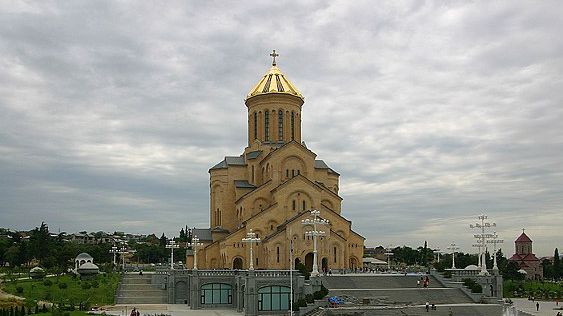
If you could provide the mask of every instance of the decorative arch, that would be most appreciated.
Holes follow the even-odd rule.
[[[305,162],[302,158],[294,155],[289,156],[282,160],[281,165],[281,170],[283,178],[287,179],[291,178],[300,174],[307,175],[307,171]]]
[[[313,197],[306,192],[301,190],[297,190],[290,194],[287,199],[285,204],[288,209],[293,212],[300,212],[314,208],[313,207]]]
[[[269,206],[269,203],[265,198],[261,197],[257,197],[254,201],[252,205],[254,210],[253,215],[258,213],[265,209]]]
[[[243,259],[240,257],[238,256],[233,259],[232,266],[233,270],[242,270],[243,268]]]
[[[321,205],[322,204],[329,208],[329,209],[334,211],[335,209],[334,204],[332,203],[333,202],[327,199],[325,199],[321,201]]]

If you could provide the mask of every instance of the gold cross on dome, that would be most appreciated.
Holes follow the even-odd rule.
[[[274,58],[273,59],[272,65],[275,66],[276,64],[276,57],[280,56],[278,55],[280,54],[277,54],[275,50],[272,51],[274,52],[269,55]]]

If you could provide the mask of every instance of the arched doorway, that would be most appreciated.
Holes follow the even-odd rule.
[[[300,260],[299,258],[295,258],[294,263],[294,267],[292,268],[297,269],[298,264],[302,262]]]
[[[311,272],[313,268],[313,253],[308,253],[305,257],[305,266],[307,270],[307,271]]]
[[[242,258],[238,257],[236,257],[233,261],[233,266],[232,264],[233,270],[242,270],[243,268],[243,263]]]
[[[354,257],[350,257],[349,262],[349,268],[352,270],[356,269],[358,266],[358,262],[356,258]]]
[[[187,304],[188,298],[188,288],[187,283],[183,281],[180,281],[176,283],[175,288],[175,303],[178,304]]]
[[[321,264],[322,270],[324,273],[328,273],[328,258],[324,257],[326,258],[322,258]]]

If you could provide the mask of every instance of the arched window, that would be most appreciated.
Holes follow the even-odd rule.
[[[279,141],[283,141],[283,111],[281,110],[279,110],[278,115],[278,139]]]
[[[201,304],[232,304],[232,286],[228,284],[222,283],[208,283],[210,284],[205,284],[201,286]]]
[[[269,141],[269,112],[267,109],[264,113],[264,137],[265,141]]]
[[[277,250],[277,263],[281,262],[280,261],[280,249],[278,245]]]
[[[302,202],[302,210],[305,211],[306,209],[306,202],[304,199]]]
[[[268,287],[263,287],[258,290],[258,297],[259,311],[268,311],[283,310],[287,311],[289,309],[290,295],[290,288],[283,286],[266,286]]]
[[[256,125],[258,125],[257,114],[258,113],[254,112],[254,126],[253,124],[254,128],[253,127],[254,131],[254,139],[258,138],[257,137],[257,130],[258,126]]]
[[[291,139],[294,140],[295,136],[295,120],[294,113],[292,110],[291,115]]]
[[[334,263],[338,262],[337,261],[337,249],[335,246],[333,249]]]
[[[296,210],[296,200],[292,200],[292,210]]]

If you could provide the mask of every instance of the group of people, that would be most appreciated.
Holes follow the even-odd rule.
[[[139,310],[138,310],[135,308],[134,307],[131,311],[130,316],[140,316],[140,314]]]
[[[430,280],[428,276],[422,277],[422,275],[418,281],[417,279],[417,287],[420,287],[422,285],[423,288],[427,288],[429,285]]]
[[[429,310],[436,310],[436,305],[434,303],[430,305],[429,302],[426,302],[425,307],[427,312],[429,312]]]

